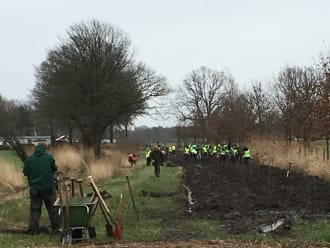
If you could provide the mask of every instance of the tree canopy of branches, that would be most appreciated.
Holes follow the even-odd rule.
[[[87,23],[81,23],[71,26],[67,33],[67,38],[62,40],[58,46],[50,50],[47,57],[36,70],[36,84],[33,90],[34,102],[37,110],[51,120],[59,120],[74,123],[81,131],[82,142],[85,147],[93,147],[96,155],[100,155],[100,144],[102,136],[106,128],[132,116],[143,113],[147,107],[147,103],[150,99],[167,94],[168,90],[165,78],[149,68],[144,64],[135,61],[129,38],[121,31],[108,24],[93,20]]]
[[[287,141],[290,143],[293,137],[302,138],[306,142],[310,141],[313,132],[315,116],[314,107],[313,107],[319,95],[320,75],[316,69],[312,67],[301,68],[297,67],[286,67],[279,75],[275,84],[276,93],[275,94],[275,100],[281,112],[283,122],[286,132]]]
[[[225,91],[226,93],[224,96],[221,107],[217,111],[214,119],[215,127],[216,128],[219,141],[226,142],[231,145],[234,142],[244,143],[245,138],[246,139],[253,129],[255,122],[255,116],[249,103],[247,94],[244,94],[239,91],[236,85],[232,82],[230,83]]]
[[[32,120],[33,116],[33,112],[31,108],[28,104],[12,100],[8,100],[0,96],[0,114],[1,118],[0,127],[0,136],[7,137],[7,136],[30,135],[33,133],[33,125]]]
[[[234,79],[223,71],[219,72],[205,67],[201,67],[198,69],[193,71],[187,75],[183,83],[183,88],[180,89],[178,97],[179,100],[177,109],[180,115],[180,120],[184,121],[188,120],[196,126],[200,127],[203,135],[203,139],[207,141],[209,138],[209,130],[210,122],[215,111],[219,109],[224,93],[224,86]]]
[[[275,119],[277,118],[277,113],[274,102],[271,96],[265,92],[262,86],[261,82],[253,82],[252,85],[252,92],[248,94],[248,99],[251,109],[255,116],[255,124],[258,132],[262,134],[266,132],[273,131]]]

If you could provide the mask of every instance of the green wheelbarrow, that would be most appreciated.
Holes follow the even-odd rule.
[[[63,199],[57,199],[54,203],[54,207],[58,209],[58,214],[60,221],[60,230],[62,233],[61,237],[62,245],[71,245],[71,242],[85,239],[89,241],[95,236],[95,230],[90,225],[91,220],[95,212],[98,202],[97,198],[92,200],[90,197],[78,197],[70,197],[67,201]]]

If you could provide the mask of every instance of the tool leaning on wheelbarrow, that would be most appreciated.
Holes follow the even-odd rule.
[[[121,220],[119,221],[114,218],[111,213],[102,196],[99,190],[92,177],[93,176],[89,176],[88,178],[91,184],[93,190],[97,197],[99,201],[98,202],[100,206],[102,212],[106,222],[106,228],[107,236],[116,238],[120,238],[121,237],[122,225]],[[113,231],[113,227],[112,225],[116,226],[115,227],[115,232]],[[119,231],[120,229],[120,233]]]

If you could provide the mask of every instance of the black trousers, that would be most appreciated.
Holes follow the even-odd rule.
[[[56,211],[53,207],[53,203],[54,199],[53,195],[49,195],[49,194],[32,187],[30,187],[30,210],[29,221],[29,225],[28,229],[35,232],[38,232],[39,228],[39,222],[41,214],[42,204],[43,201],[45,205],[47,210],[52,229],[54,229],[58,228],[58,217]]]
[[[160,175],[160,163],[158,162],[154,162],[153,164],[154,166],[155,174],[158,178]]]

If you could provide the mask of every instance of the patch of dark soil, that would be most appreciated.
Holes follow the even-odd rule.
[[[238,162],[228,162],[220,165],[219,161],[212,160],[206,161],[184,160],[182,155],[178,154],[172,161],[183,166],[185,170],[184,175],[184,182],[191,190],[194,203],[192,211],[192,215],[199,217],[206,217],[210,219],[217,219],[227,227],[232,233],[240,233],[248,231],[255,231],[260,224],[271,224],[282,218],[289,220],[294,216],[306,217],[321,216],[325,217],[329,216],[330,208],[330,183],[316,176],[312,176],[304,175],[296,171],[291,171],[289,177],[286,177],[286,171],[276,167],[258,165],[251,163],[247,165],[243,165]]]

